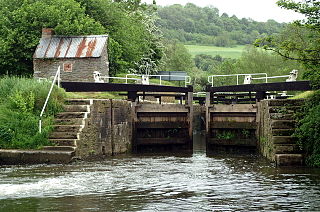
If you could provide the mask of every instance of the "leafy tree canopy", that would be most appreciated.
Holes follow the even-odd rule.
[[[45,27],[53,28],[57,34],[69,35],[92,34],[101,34],[105,33],[103,26],[99,23],[85,14],[85,10],[77,3],[72,0],[43,0],[39,1],[35,0],[26,0],[22,1],[18,0],[1,0],[0,3],[0,21],[1,25],[0,32],[0,74],[21,75],[32,75],[33,71],[32,64],[32,57],[41,35],[41,29]]]
[[[119,0],[117,1],[107,0],[6,0],[0,0],[0,21],[1,25],[0,34],[0,74],[25,75],[32,75],[32,57],[41,35],[41,29],[45,27],[53,28],[58,35],[74,35],[103,34],[108,33],[110,37],[108,48],[110,65],[110,74],[115,74],[132,70],[138,72],[142,62],[151,61],[155,70],[162,56],[162,46],[160,42],[160,34],[158,29],[155,25],[155,8],[152,6],[148,6],[139,0]]]
[[[303,21],[297,21],[287,26],[285,30],[278,35],[266,37],[257,40],[255,44],[257,46],[261,46],[266,49],[271,50],[288,59],[299,61],[306,67],[305,78],[310,79],[315,87],[320,88],[320,30],[319,26],[320,14],[320,1],[306,0],[297,3],[293,1],[286,0],[278,1],[279,6],[287,9],[291,9],[306,15],[307,19]]]
[[[249,19],[244,18],[240,19],[235,16],[229,16],[224,12],[221,16],[218,9],[211,6],[202,8],[190,3],[189,3],[184,6],[178,4],[164,7],[158,7],[158,13],[160,18],[157,23],[164,33],[164,36],[169,39],[175,39],[181,42],[191,44],[201,44],[221,46],[232,46],[236,44],[251,44],[256,39],[263,35],[269,35],[280,32],[284,25],[273,20],[269,20],[266,22],[259,22]]]

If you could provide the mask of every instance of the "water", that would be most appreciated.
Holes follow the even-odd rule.
[[[4,166],[0,167],[0,211],[320,211],[320,170],[305,168],[277,168],[264,159],[256,155],[235,155],[207,157],[203,149],[205,144],[197,143],[194,154],[190,156],[167,156],[163,155],[153,156],[121,156],[98,162],[84,162],[67,165]]]

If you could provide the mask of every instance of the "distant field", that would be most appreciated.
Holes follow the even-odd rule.
[[[245,47],[245,45],[239,45],[235,47],[230,48],[226,47],[207,46],[194,45],[185,45],[185,47],[189,50],[190,54],[194,57],[199,54],[204,54],[214,56],[219,55],[223,57],[224,58],[239,58],[241,55]]]

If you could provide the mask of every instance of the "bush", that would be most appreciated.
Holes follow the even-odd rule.
[[[11,77],[13,78],[6,77],[0,79],[0,148],[36,149],[44,145],[49,145],[48,137],[53,121],[53,115],[62,110],[62,107],[65,96],[64,90],[55,86],[52,93],[43,118],[43,129],[41,135],[38,131],[39,116],[45,101],[51,85],[51,82],[38,82],[33,79]]]
[[[310,97],[303,108],[305,109],[298,116],[299,122],[294,135],[298,137],[298,142],[301,148],[306,152],[307,156],[306,161],[307,165],[315,167],[320,167],[320,90],[318,90]]]

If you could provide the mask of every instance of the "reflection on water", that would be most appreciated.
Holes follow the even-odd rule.
[[[320,207],[319,189],[320,173],[319,169],[297,168],[277,168],[262,158],[256,155],[243,155],[207,157],[205,153],[205,144],[195,142],[195,152],[191,157],[181,156],[127,156],[111,158],[101,162],[85,162],[68,165],[48,165],[0,167],[0,211],[215,211],[280,211],[317,211]]]

